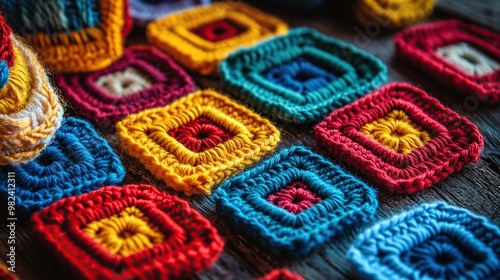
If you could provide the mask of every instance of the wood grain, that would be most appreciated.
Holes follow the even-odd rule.
[[[430,81],[426,75],[415,71],[395,57],[393,39],[395,32],[377,30],[376,26],[359,26],[347,10],[335,1],[317,14],[306,16],[288,13],[261,5],[256,6],[285,20],[292,26],[307,26],[315,28],[324,33],[354,44],[382,59],[390,68],[389,73],[390,81],[408,81],[422,88],[447,106],[466,116],[478,126],[484,137],[485,145],[479,162],[467,165],[462,171],[453,174],[432,188],[413,195],[395,195],[380,189],[379,194],[380,207],[375,220],[384,219],[421,203],[441,200],[464,207],[487,217],[495,224],[500,225],[500,111],[498,107],[473,104],[467,99]],[[212,221],[226,241],[226,247],[218,262],[209,269],[192,278],[195,279],[249,279],[256,278],[277,267],[287,267],[309,279],[345,279],[351,276],[351,267],[345,257],[346,250],[358,232],[371,225],[369,224],[346,233],[321,246],[304,258],[296,260],[272,256],[232,229],[216,212],[212,198],[199,196],[188,197],[178,194]],[[22,279],[69,279],[65,274],[65,268],[54,262],[48,253],[43,252],[31,234],[29,218],[19,216],[17,224],[16,263],[17,275]],[[107,138],[122,160],[128,172],[123,184],[135,183],[150,184],[172,193],[164,183],[158,180],[133,158],[121,151],[120,145],[114,131],[99,130]],[[316,147],[312,132],[313,125],[291,125],[272,119],[282,132],[282,141],[277,150],[291,145],[302,144],[311,147],[318,152],[329,157],[324,150]],[[232,94],[221,89],[217,78],[206,78],[193,74],[199,88],[215,88],[230,96]],[[138,29],[131,34],[130,44],[145,42],[144,30]],[[1,227],[1,245],[2,259],[6,254],[7,227]],[[443,14],[435,13],[431,20],[446,18]],[[368,40],[362,41],[359,31],[363,31]],[[1,219],[5,221],[7,211],[3,209]],[[68,108],[67,113],[72,114],[72,110]],[[334,163],[338,160],[330,158]]]

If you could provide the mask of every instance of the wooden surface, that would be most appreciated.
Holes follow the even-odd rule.
[[[450,176],[430,189],[411,195],[395,195],[380,189],[379,194],[380,206],[374,221],[387,218],[406,209],[421,203],[441,200],[464,207],[487,217],[496,225],[500,225],[500,107],[478,106],[477,102],[459,95],[436,84],[423,74],[415,71],[395,57],[393,42],[394,31],[382,32],[373,27],[366,33],[365,27],[356,23],[348,10],[332,4],[319,13],[309,16],[298,15],[263,6],[258,7],[287,21],[291,27],[298,26],[308,26],[335,37],[354,44],[382,59],[389,67],[389,81],[408,81],[422,88],[447,106],[466,116],[478,126],[484,137],[485,145],[479,162],[467,165],[464,169]],[[346,250],[353,240],[356,234],[373,223],[368,224],[339,236],[319,247],[306,257],[298,260],[279,258],[268,254],[231,228],[216,212],[212,198],[200,196],[188,197],[176,194],[187,200],[213,222],[226,242],[225,251],[211,268],[192,278],[195,279],[247,279],[256,278],[276,267],[287,267],[308,279],[341,279],[350,278],[350,266],[345,257]],[[29,218],[18,217],[17,225],[16,260],[16,273],[22,279],[72,279],[64,274],[64,268],[53,261],[49,254],[41,251],[37,242],[33,239],[30,229]],[[155,185],[171,193],[163,182],[159,181],[136,160],[121,151],[119,142],[114,132],[100,130],[120,156],[127,170],[127,175],[123,184],[138,183]],[[282,141],[276,150],[295,144],[301,144],[311,147],[317,152],[326,155],[324,150],[316,147],[312,132],[313,125],[291,125],[272,119],[282,133]],[[205,78],[194,75],[199,87],[220,89],[218,78]],[[2,259],[6,254],[7,228],[1,226],[1,245]],[[131,38],[133,43],[144,42],[144,30],[134,30]],[[447,15],[435,13],[431,20],[447,18]],[[358,35],[361,31],[365,32],[365,40]],[[1,211],[2,215],[1,219],[5,221],[5,211]],[[335,158],[329,158],[335,162]],[[222,90],[226,94],[231,94]]]

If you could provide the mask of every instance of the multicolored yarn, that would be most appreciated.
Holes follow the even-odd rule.
[[[432,13],[436,0],[413,0],[409,1],[393,0],[360,0],[356,3],[355,14],[359,23],[368,25],[371,22],[377,22],[382,24],[382,26],[390,28],[401,28],[409,26],[428,17]]]
[[[130,185],[122,187],[107,187],[76,197],[66,198],[33,215],[34,231],[48,252],[56,255],[61,263],[74,271],[76,276],[87,279],[184,279],[208,267],[217,260],[224,247],[224,243],[211,223],[185,201],[157,190],[153,187],[145,185]]]
[[[0,190],[6,194],[8,190],[8,174],[13,171],[16,175],[16,207],[25,212],[32,212],[40,210],[48,205],[65,197],[82,194],[96,189],[103,185],[120,183],[125,175],[125,171],[120,160],[104,138],[98,135],[90,124],[85,121],[70,117],[65,119],[51,144],[43,150],[37,158],[31,162],[15,166],[0,167]]]
[[[298,28],[290,31],[288,35],[272,39],[249,49],[243,49],[231,55],[221,63],[220,71],[224,83],[243,100],[251,104],[257,110],[289,122],[298,123],[314,122],[331,112],[335,108],[339,108],[350,102],[379,87],[387,81],[387,68],[380,60],[350,45],[307,28]]]
[[[12,33],[10,28],[7,24],[4,19],[0,13],[0,40],[1,44],[0,55],[0,90],[7,84],[9,80],[9,76],[10,68],[14,66],[15,57],[14,52],[12,41],[10,37]],[[5,102],[4,100],[0,100],[1,111],[4,111],[3,107],[8,105],[12,102]]]
[[[42,1],[20,0],[4,0],[0,2],[0,7],[8,21],[16,32],[24,37],[40,56],[43,61],[51,70],[59,72],[71,72],[94,71],[106,67],[123,54],[123,48],[124,36],[130,31],[131,21],[128,15],[128,5],[126,0],[46,0]]]
[[[150,23],[147,28],[147,37],[149,42],[169,54],[185,67],[205,75],[216,73],[220,62],[236,49],[243,46],[249,46],[274,35],[285,33],[288,29],[286,24],[273,16],[268,15],[241,2],[221,2],[199,7],[171,15]]]
[[[485,218],[472,213],[465,209],[452,206],[441,202],[430,204],[424,204],[413,210],[398,215],[386,221],[382,221],[358,236],[348,252],[347,256],[353,262],[361,276],[367,279],[497,279],[500,272],[500,229],[491,223]]]
[[[307,254],[316,247],[334,236],[342,234],[345,230],[364,223],[372,219],[378,206],[375,190],[321,156],[310,151],[302,146],[296,146],[281,151],[276,155],[249,170],[226,181],[215,191],[214,196],[218,213],[229,221],[234,227],[273,254],[299,257]]]
[[[195,89],[193,81],[185,71],[164,54],[151,46],[132,46],[125,50],[123,57],[106,68],[92,73],[84,74],[70,74],[62,75],[57,78],[57,83],[61,89],[63,94],[73,106],[77,113],[84,116],[99,125],[109,126],[129,115],[145,109],[167,105],[174,100],[191,92]]]
[[[158,178],[164,180],[167,185],[178,191],[183,191],[186,195],[199,194],[209,195],[212,191],[212,187],[241,169],[257,161],[266,154],[274,149],[280,139],[280,133],[268,120],[264,119],[250,110],[211,90],[203,90],[188,95],[166,107],[146,110],[126,118],[118,123],[116,128],[124,150],[138,159]]]
[[[423,25],[406,30],[396,35],[395,42],[397,54],[416,68],[427,73],[437,82],[447,86],[463,94],[475,96],[481,101],[492,104],[500,102],[500,35],[480,27],[455,20],[449,20]]]
[[[335,111],[322,122],[315,127],[315,135],[319,145],[324,147],[344,164],[362,174],[381,187],[401,193],[412,193],[431,186],[454,172],[459,170],[467,163],[478,160],[483,143],[483,139],[476,126],[466,119],[441,105],[438,100],[428,96],[425,92],[408,84],[400,83],[392,83],[361,99],[350,105]]]
[[[130,0],[130,13],[133,19],[135,24],[142,26],[146,25],[150,21],[163,17],[169,14],[200,5],[206,5],[210,3],[210,0],[180,0],[176,1],[166,0]]]
[[[302,277],[293,273],[287,269],[275,269],[271,271],[266,275],[258,279],[261,280],[304,280]]]
[[[9,32],[1,23],[2,27],[2,40],[6,40],[4,45],[5,51],[0,58],[8,64],[3,73],[7,72],[6,76],[1,77],[9,79],[0,91],[0,165],[17,164],[29,161],[36,157],[51,141],[62,120],[63,110],[56,94],[43,68],[34,53],[11,33],[9,38],[5,32]],[[9,49],[12,44],[12,51]]]

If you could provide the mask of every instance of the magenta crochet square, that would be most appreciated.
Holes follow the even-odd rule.
[[[153,47],[147,46],[133,46],[125,50],[123,57],[108,67],[99,71],[83,74],[67,74],[57,77],[56,81],[66,99],[70,102],[76,113],[83,116],[99,125],[110,126],[126,116],[148,108],[164,106],[182,96],[194,91],[195,87],[193,81],[187,73],[170,58]]]

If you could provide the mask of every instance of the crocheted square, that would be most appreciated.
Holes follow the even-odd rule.
[[[293,273],[287,269],[274,269],[264,276],[258,279],[261,280],[304,280],[302,277]]]
[[[410,63],[414,67],[428,74],[437,82],[447,86],[463,94],[475,96],[480,101],[492,104],[500,101],[500,35],[480,27],[455,20],[449,20],[423,25],[406,30],[396,35],[395,40],[396,49],[399,56]]]
[[[199,194],[209,195],[212,191],[212,187],[239,170],[257,161],[263,156],[274,149],[280,139],[280,132],[267,120],[262,118],[248,109],[211,90],[205,90],[193,93],[163,108],[150,109],[128,117],[118,123],[116,127],[124,150],[131,155],[137,158],[158,178],[164,180],[167,185],[178,191],[183,191],[186,195]]]
[[[476,126],[456,113],[442,106],[439,102],[422,91],[410,85],[401,83],[392,83],[350,105],[335,111],[322,122],[315,127],[315,134],[318,144],[324,147],[344,164],[362,174],[381,187],[401,193],[412,193],[431,186],[454,172],[459,170],[467,163],[478,160],[484,142]]]
[[[210,3],[210,0],[179,0],[175,1],[167,0],[129,0],[131,17],[133,18],[135,24],[140,26],[144,26],[151,21],[179,11],[200,5],[205,5]]]
[[[56,0],[33,1],[27,0],[5,0],[0,2],[0,8],[14,30],[25,38],[30,46],[34,48],[44,62],[51,70],[59,72],[75,72],[94,71],[106,67],[122,55],[124,38],[131,28],[131,21],[128,14],[128,5],[126,0],[68,0],[64,1]]]
[[[48,252],[57,256],[60,263],[70,268],[77,276],[88,279],[184,279],[208,267],[217,260],[224,247],[224,243],[211,223],[183,200],[159,191],[153,187],[144,185],[130,185],[122,187],[106,187],[77,197],[73,197],[60,201],[33,215],[32,220],[35,232]]]
[[[347,256],[354,264],[360,275],[367,279],[496,279],[500,271],[500,229],[491,223],[485,218],[472,213],[465,209],[447,205],[445,202],[429,204],[424,204],[417,208],[400,214],[386,221],[381,222],[359,235],[349,250]]]
[[[226,181],[215,191],[214,196],[218,213],[227,219],[233,226],[273,254],[299,257],[307,254],[317,246],[342,233],[351,227],[362,224],[372,219],[378,206],[375,190],[321,156],[310,151],[301,145],[280,151],[281,152],[251,169]]]
[[[237,95],[258,110],[286,121],[296,123],[314,122],[331,112],[335,108],[340,107],[381,86],[387,79],[387,68],[380,60],[350,45],[324,35],[312,29],[301,28],[291,30],[288,35],[272,39],[249,49],[243,49],[229,56],[221,65],[221,73],[224,83]]]
[[[411,25],[428,17],[432,13],[436,0],[414,0],[410,1],[390,0],[361,0],[356,3],[355,12],[356,17],[359,23],[367,25],[371,22],[380,23],[383,27],[394,28],[402,28]]]
[[[37,211],[62,198],[73,195],[77,195],[94,190],[105,184],[119,184],[125,176],[125,170],[115,153],[104,138],[98,135],[90,124],[85,121],[70,117],[64,120],[53,141],[36,159],[28,163],[15,166],[0,167],[0,190],[6,195],[9,190],[9,174],[15,174],[16,188],[16,206],[27,213]]]
[[[205,75],[217,73],[219,63],[237,48],[254,44],[273,35],[285,33],[287,29],[287,25],[279,19],[261,12],[241,2],[221,2],[195,8],[168,16],[153,22],[148,25],[146,34],[149,42],[166,52],[187,68]]]
[[[151,46],[133,46],[126,49],[124,55],[118,60],[105,69],[86,74],[68,74],[59,76],[56,80],[64,95],[73,106],[77,113],[84,116],[99,125],[108,126],[122,119],[126,116],[148,108],[164,106],[176,99],[193,91],[195,86],[188,74],[167,56]]]

